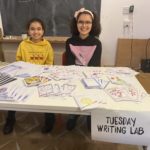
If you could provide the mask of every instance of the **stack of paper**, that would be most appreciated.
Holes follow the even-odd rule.
[[[9,75],[5,73],[0,73],[0,86],[6,84],[15,80],[16,80],[16,78],[12,77]]]
[[[42,76],[31,76],[33,77],[28,77],[23,80],[26,86],[36,86],[47,82],[51,80],[50,79],[46,77]]]
[[[24,101],[31,95],[31,91],[24,86],[19,85],[15,84],[11,84],[10,86],[1,86],[0,89],[0,101]]]

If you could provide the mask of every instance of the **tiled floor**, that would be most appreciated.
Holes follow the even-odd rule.
[[[17,122],[16,120],[15,128],[13,133],[9,135],[3,135],[2,130],[5,120],[6,115],[6,111],[0,111],[0,131],[1,129],[0,136],[0,150],[139,150],[137,146],[118,144],[107,143],[101,142],[91,141],[90,134],[87,129],[85,123],[85,119],[84,117],[80,117],[78,121],[78,125],[75,130],[69,132],[65,129],[66,119],[66,115],[61,116],[61,119],[58,120],[60,117],[58,114],[57,116],[57,121],[53,130],[51,133],[45,135],[41,133],[41,127],[43,123],[43,114],[39,113],[17,112],[16,117]]]

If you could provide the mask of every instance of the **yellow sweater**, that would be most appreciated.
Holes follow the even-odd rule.
[[[29,62],[33,64],[39,64],[41,65],[48,64],[52,65],[54,60],[54,57],[53,50],[49,42],[45,39],[44,39],[41,41],[37,43],[32,42],[30,39],[26,39],[22,41],[19,45],[16,56],[16,60],[18,61],[22,61]]]

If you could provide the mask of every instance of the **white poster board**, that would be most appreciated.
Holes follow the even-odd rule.
[[[92,140],[96,140],[101,141],[116,143],[132,144],[139,145],[150,145],[150,112],[141,112],[123,111],[119,111],[99,109],[100,110],[96,110],[92,111],[91,116],[92,122],[92,131],[91,129],[92,135]]]

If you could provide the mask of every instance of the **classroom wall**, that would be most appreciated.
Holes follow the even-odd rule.
[[[150,1],[148,0],[102,0],[101,9],[101,17],[102,33],[100,37],[103,46],[102,63],[102,64],[107,65],[113,65],[115,62],[116,51],[117,41],[118,38],[150,38],[150,18],[149,20],[150,14]],[[123,7],[127,6],[131,6],[129,5],[134,5],[135,7],[134,12],[132,16],[124,15],[123,14]],[[134,21],[133,22],[130,29],[123,30],[123,20],[128,18]]]
[[[122,0],[102,0],[101,3],[101,18],[102,32],[100,36],[100,39],[102,43],[103,48],[102,59],[102,65],[114,65],[115,61],[116,52],[117,40],[119,38],[150,38],[150,28],[149,30],[150,24],[150,19],[149,21],[150,11],[149,7],[150,5],[150,1],[148,0]],[[134,10],[133,15],[129,15],[123,14],[123,7],[127,7],[131,5],[135,6]],[[128,19],[132,22],[129,23],[131,23],[129,28],[123,28],[124,20]],[[0,22],[0,27],[1,25],[1,20]]]

